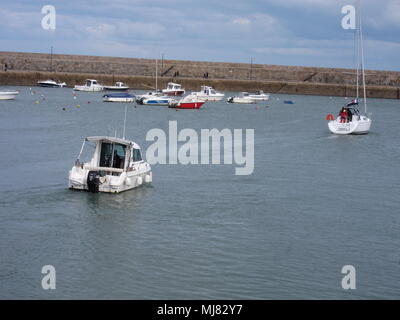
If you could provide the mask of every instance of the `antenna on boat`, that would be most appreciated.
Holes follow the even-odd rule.
[[[127,105],[125,105],[125,115],[124,119],[123,134],[123,139],[125,139],[126,122],[127,114]]]

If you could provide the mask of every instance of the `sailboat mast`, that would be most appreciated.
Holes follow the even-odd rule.
[[[363,40],[362,28],[361,15],[361,4],[360,7],[359,12],[360,10],[359,17],[359,29],[360,37],[361,57],[361,65],[362,79],[363,87],[364,105],[365,113],[367,113],[367,106],[366,87],[365,74],[364,59]]]
[[[156,58],[156,93],[158,90],[158,58]]]
[[[52,58],[53,52],[53,48],[51,45],[51,50],[50,65],[50,72],[52,72]]]

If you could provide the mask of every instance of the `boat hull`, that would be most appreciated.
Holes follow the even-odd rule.
[[[106,97],[108,98],[103,98],[103,101],[106,102],[112,102],[129,103],[133,103],[135,99],[136,98],[122,98]]]
[[[15,99],[15,97],[20,93],[17,91],[0,91],[0,100],[10,100]]]
[[[353,116],[353,120],[353,121],[345,123],[341,123],[339,118],[336,119],[328,122],[328,126],[330,131],[335,134],[342,135],[354,134],[355,135],[360,135],[369,133],[372,121],[368,117],[364,116],[360,116],[358,119],[354,119],[355,118],[357,117]]]
[[[103,87],[99,86],[88,87],[86,86],[75,86],[74,89],[75,91],[90,92],[98,92],[103,90]]]
[[[104,90],[109,91],[117,91],[121,92],[126,91],[130,88],[128,87],[109,87],[105,86],[104,89]]]
[[[119,176],[110,175],[106,175],[101,178],[103,182],[99,184],[97,192],[106,193],[119,193],[133,189],[142,185],[145,183],[152,183],[152,173],[150,165],[144,164],[142,167],[134,171],[124,172]],[[71,170],[69,174],[69,180],[68,185],[69,189],[73,190],[92,191],[87,181],[90,170],[74,166]]]
[[[217,102],[222,100],[225,97],[223,96],[217,96],[201,95],[197,95],[197,98],[201,100],[213,102]]]
[[[205,102],[203,101],[199,102],[182,102],[175,104],[170,104],[169,108],[186,109],[200,109]]]

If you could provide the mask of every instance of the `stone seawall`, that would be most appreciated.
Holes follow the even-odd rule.
[[[259,89],[273,93],[307,94],[341,96],[351,96],[355,77],[354,70],[348,69],[320,68],[234,63],[205,62],[176,60],[158,60],[158,66],[160,83],[159,87],[163,87],[169,81],[173,79],[181,83],[189,90],[198,90],[201,84],[210,84],[219,90],[240,91],[251,91]],[[0,52],[0,65],[2,69],[6,63],[9,71],[0,71],[0,85],[35,85],[36,81],[51,78],[56,78],[66,82],[70,86],[83,83],[85,78],[94,78],[105,84],[110,84],[119,80],[126,82],[131,87],[137,89],[148,89],[154,87],[155,65],[155,60],[149,59],[125,58],[54,54],[50,60],[50,54],[9,52]],[[379,98],[392,98],[399,99],[400,72],[367,70],[366,77],[368,96]],[[205,73],[208,73],[208,79],[203,78]],[[172,77],[178,73],[178,77]]]

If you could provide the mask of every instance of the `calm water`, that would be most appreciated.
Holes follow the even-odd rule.
[[[0,189],[0,298],[76,298],[171,299],[319,299],[400,298],[400,181],[400,102],[395,100],[368,100],[374,121],[370,134],[365,136],[334,136],[329,133],[325,119],[327,113],[336,113],[345,99],[327,97],[274,95],[268,105],[229,105],[225,103],[207,103],[202,110],[175,110],[164,107],[129,106],[126,136],[140,144],[145,151],[150,143],[145,141],[146,132],[153,128],[167,129],[168,120],[178,120],[178,129],[225,128],[255,128],[255,170],[251,176],[234,176],[234,165],[153,165],[153,184],[117,195],[74,192],[67,189],[67,175],[79,151],[83,137],[93,135],[114,135],[115,129],[122,130],[125,104],[101,103],[101,93],[80,93],[74,101],[71,89],[45,89],[20,87],[21,92],[16,101],[0,101]],[[341,288],[341,267],[348,263],[357,268],[357,289],[349,292]],[[57,273],[57,289],[46,291],[41,288],[41,267],[47,264],[55,265]],[[294,99],[295,105],[282,104],[284,99]]]

